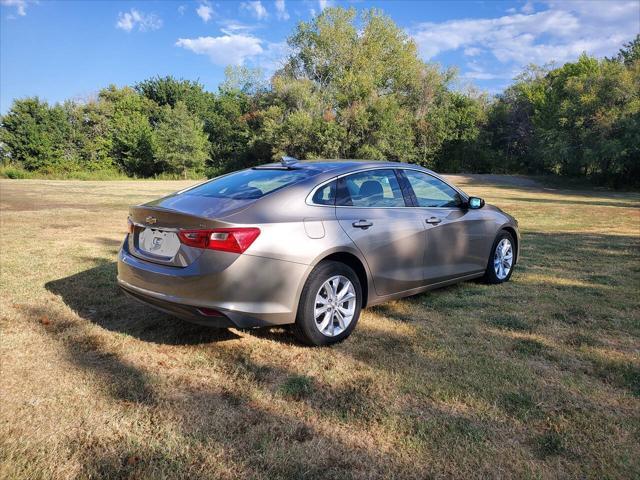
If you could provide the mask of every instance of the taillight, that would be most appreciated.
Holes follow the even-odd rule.
[[[182,244],[193,247],[200,248],[207,248],[208,240],[209,235],[211,231],[205,230],[181,230],[178,235],[180,240]]]
[[[197,248],[208,249],[238,253],[244,253],[255,240],[259,236],[260,232],[259,228],[252,227],[250,228],[225,228],[210,230],[180,230],[179,237],[182,244]]]
[[[224,317],[225,315],[219,311],[214,309],[203,307],[201,307],[197,309],[202,315],[210,317]]]
[[[130,234],[134,233],[134,224],[131,219],[132,218],[127,218],[127,230],[129,234]]]

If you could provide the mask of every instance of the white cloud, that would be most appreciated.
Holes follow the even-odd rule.
[[[492,80],[504,78],[504,76],[487,72],[483,72],[469,71],[462,74],[462,78],[466,79],[475,80]]]
[[[476,56],[482,53],[482,51],[480,48],[474,47],[466,47],[463,52],[465,56]]]
[[[213,9],[208,1],[205,1],[201,3],[200,4],[196,10],[197,15],[206,23],[207,22],[212,18],[213,14]]]
[[[518,73],[517,71],[511,70],[492,72],[487,71],[484,65],[476,61],[471,61],[466,64],[468,69],[466,72],[462,73],[461,78],[471,80],[480,80],[513,79]]]
[[[26,16],[26,11],[28,3],[34,3],[27,0],[0,0],[0,5],[8,7],[15,7],[17,15],[22,16]]]
[[[136,28],[142,32],[150,30],[155,30],[161,28],[162,24],[162,20],[154,14],[146,14],[137,10],[132,8],[129,12],[124,13],[120,12],[116,26],[118,28],[130,32]]]
[[[262,20],[268,18],[268,13],[266,9],[262,4],[260,0],[250,1],[241,3],[241,8],[249,11],[253,16],[259,20]]]
[[[527,1],[523,7],[521,8],[521,12],[525,14],[531,14],[535,12],[535,9],[532,1]]]
[[[333,1],[331,0],[318,0],[319,7],[320,11],[324,10],[325,8],[333,6]]]
[[[184,48],[194,53],[208,57],[211,62],[219,66],[236,65],[246,65],[259,68],[269,75],[283,66],[286,58],[290,51],[287,42],[268,42],[242,30],[241,33],[234,33],[230,30],[223,30],[224,35],[216,37],[180,38],[175,45]]]
[[[186,10],[186,5],[180,5],[177,10],[178,10],[179,15],[183,16]]]
[[[462,49],[466,55],[481,54],[480,50],[511,67],[520,67],[530,63],[545,64],[553,61],[561,63],[575,59],[583,51],[596,56],[612,55],[626,41],[632,39],[638,32],[638,19],[640,15],[640,3],[633,1],[604,2],[588,1],[578,2],[554,1],[547,4],[547,9],[532,13],[515,13],[496,18],[483,18],[454,20],[438,23],[423,23],[410,31],[425,58],[430,59],[445,51]]]
[[[215,64],[224,66],[229,65],[243,65],[248,58],[256,56],[264,52],[260,39],[252,35],[246,34],[228,34],[217,37],[206,36],[191,39],[187,38],[179,38],[175,45],[184,48],[198,54],[208,56],[211,61]]]
[[[287,20],[291,17],[290,16],[286,9],[285,0],[276,0],[275,3],[276,11],[276,15],[278,19],[283,20]]]
[[[224,34],[231,35],[241,33],[247,33],[255,30],[256,26],[243,24],[234,20],[223,20],[219,22],[222,25],[220,29]]]
[[[625,20],[634,25],[636,32],[640,29],[640,6],[638,2],[634,0],[597,1],[587,0],[546,0],[549,8],[554,9],[572,11],[579,16],[592,21],[597,19],[602,25],[606,22],[617,22]],[[609,28],[615,28],[615,25],[610,25]]]

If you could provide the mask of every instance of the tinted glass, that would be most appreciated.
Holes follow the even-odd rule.
[[[186,195],[194,195],[221,198],[244,199],[257,199],[269,193],[307,178],[317,172],[313,170],[303,169],[295,170],[273,169],[251,169],[237,172],[218,178],[185,192]]]
[[[345,206],[368,207],[405,207],[405,201],[396,176],[393,170],[373,170],[356,173],[340,179],[341,183],[341,194],[337,204]]]
[[[320,205],[334,205],[336,196],[336,180],[317,190],[312,199],[312,203]]]
[[[460,195],[451,187],[437,178],[427,174],[413,170],[403,170],[414,192],[420,207],[457,207],[460,203]]]

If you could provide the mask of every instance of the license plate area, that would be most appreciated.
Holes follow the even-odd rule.
[[[138,247],[143,253],[155,256],[164,257],[169,259],[174,257],[178,252],[180,248],[180,242],[177,234],[173,232],[150,228],[145,228],[139,233],[138,240]]]

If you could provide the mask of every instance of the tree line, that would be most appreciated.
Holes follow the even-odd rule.
[[[17,99],[0,121],[0,157],[4,166],[45,174],[63,175],[75,172],[123,173],[133,177],[172,176],[180,177],[211,176],[289,155],[302,159],[327,158],[387,159],[416,163],[444,172],[552,174],[585,179],[614,186],[637,186],[640,182],[640,35],[622,47],[617,57],[600,59],[583,54],[578,60],[556,68],[530,66],[502,94],[492,97],[471,88],[455,88],[456,72],[420,60],[415,42],[387,16],[376,10],[358,12],[353,9],[329,8],[309,22],[301,22],[288,40],[291,54],[267,82],[258,70],[231,66],[217,92],[207,92],[200,82],[159,76],[124,88],[111,86],[100,91],[94,99],[50,105],[36,97]]]

